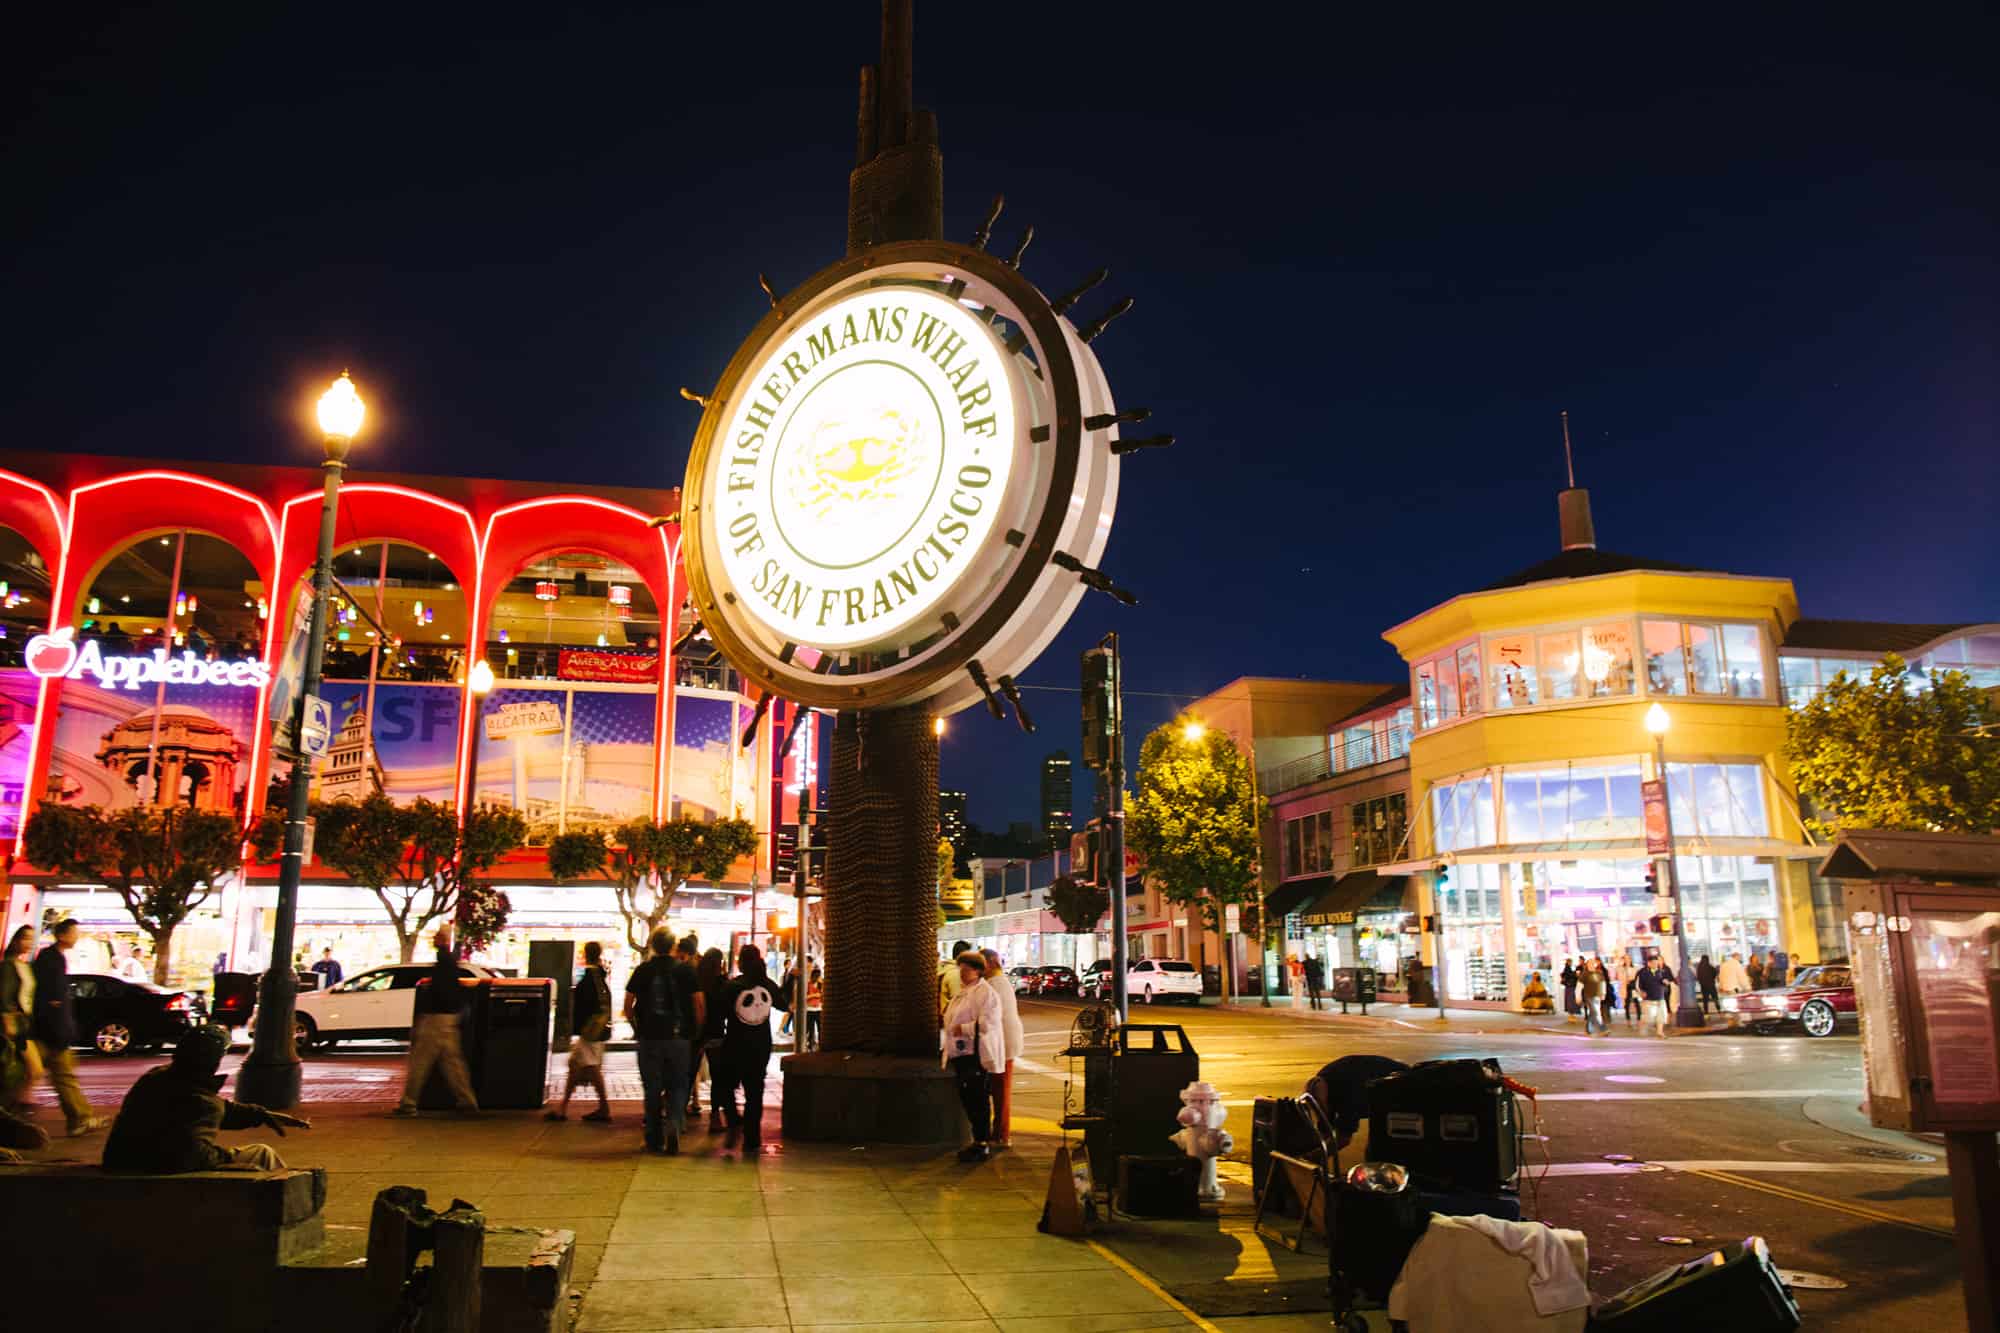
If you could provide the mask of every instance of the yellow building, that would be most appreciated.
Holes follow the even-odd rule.
[[[1432,964],[1441,937],[1448,1002],[1514,1008],[1531,973],[1551,983],[1567,957],[1642,955],[1664,943],[1648,919],[1664,908],[1647,849],[1642,784],[1659,776],[1644,716],[1655,702],[1667,711],[1666,778],[1690,951],[1697,957],[1784,950],[1796,964],[1819,959],[1808,863],[1824,851],[1810,845],[1784,761],[1785,707],[1778,652],[1800,611],[1790,580],[1701,571],[1596,550],[1583,492],[1563,493],[1564,549],[1558,556],[1484,589],[1459,595],[1384,633],[1410,667],[1414,730],[1409,753],[1409,842],[1404,861],[1381,870],[1414,877],[1422,916],[1440,918],[1442,932],[1423,936],[1423,960]]]

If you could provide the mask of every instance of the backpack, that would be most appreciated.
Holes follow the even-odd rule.
[[[686,1035],[681,1030],[682,1008],[676,966],[667,959],[654,959],[645,964],[646,983],[641,993],[639,1011],[645,1019],[641,1035],[649,1039],[673,1039]]]
[[[761,982],[746,987],[738,992],[733,1005],[734,1022],[743,1027],[756,1028],[766,1024],[774,1006],[773,998],[767,986]]]

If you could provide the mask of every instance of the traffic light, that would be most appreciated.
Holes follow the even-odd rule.
[[[776,831],[773,879],[774,884],[788,885],[792,883],[796,872],[798,833],[796,824],[780,825]]]
[[[1085,839],[1086,855],[1084,864],[1081,868],[1085,881],[1092,884],[1101,884],[1105,882],[1103,861],[1104,851],[1104,831],[1100,820],[1093,819],[1085,826]]]
[[[1648,896],[1658,896],[1658,874],[1657,863],[1649,860],[1646,864],[1645,877]]]
[[[1120,688],[1116,655],[1109,649],[1100,647],[1083,652],[1081,659],[1082,728],[1082,757],[1086,767],[1102,771],[1113,763],[1121,722],[1119,715]]]

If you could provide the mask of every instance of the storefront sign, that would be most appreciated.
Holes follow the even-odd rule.
[[[29,639],[25,648],[26,665],[34,675],[49,679],[94,677],[101,687],[136,690],[145,683],[261,687],[270,678],[263,662],[254,660],[225,661],[207,660],[188,650],[175,658],[163,647],[145,655],[105,655],[97,640],[86,640],[80,647],[75,641],[73,628],[66,627],[47,634],[38,634]]]
[[[1040,577],[1052,563],[1074,571],[1094,564],[1108,535],[1118,465],[1110,449],[1114,416],[1104,378],[1087,346],[1014,269],[979,251],[934,241],[882,247],[833,265],[784,298],[741,348],[708,403],[692,452],[684,491],[688,574],[695,607],[721,652],[745,675],[782,697],[821,707],[866,708],[930,698],[944,712],[977,700],[1032,661],[1082,595],[1081,581]]]
[[[499,741],[521,737],[561,734],[563,728],[563,711],[560,704],[552,700],[535,701],[502,704],[485,715],[484,722],[486,740]]]
[[[660,680],[660,658],[658,653],[627,653],[590,649],[565,649],[558,653],[558,675],[561,680],[653,684]]]
[[[1664,781],[1655,778],[1641,783],[1647,849],[1649,856],[1671,855],[1673,851],[1670,833],[1666,786]]]

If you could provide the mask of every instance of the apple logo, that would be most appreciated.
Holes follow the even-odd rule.
[[[38,634],[29,639],[25,648],[25,662],[33,674],[47,678],[66,676],[77,659],[78,650],[74,640],[74,627],[65,627],[48,634]]]

